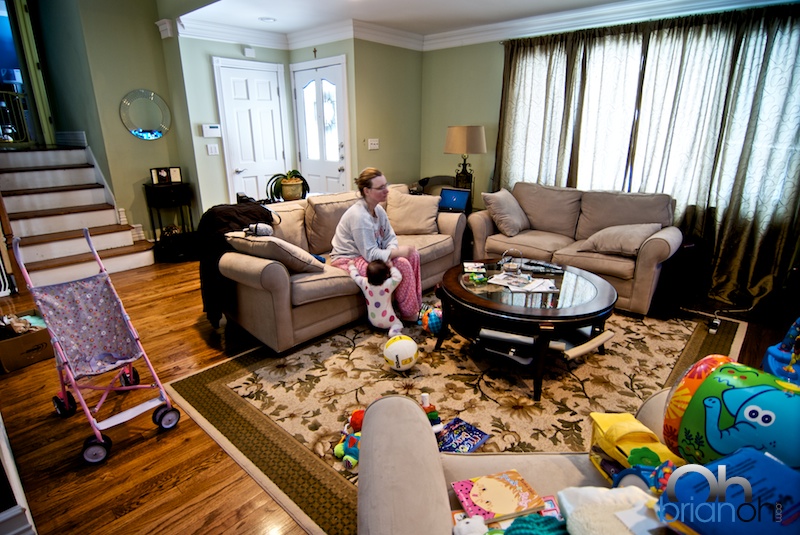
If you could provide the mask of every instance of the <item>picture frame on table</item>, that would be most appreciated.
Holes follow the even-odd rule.
[[[174,183],[177,182],[182,182],[181,169],[180,167],[161,167],[150,169],[152,183],[157,185]]]

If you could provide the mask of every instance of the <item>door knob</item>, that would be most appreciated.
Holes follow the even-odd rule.
[[[345,170],[345,168],[343,167],[339,167],[338,170],[338,172],[344,172]]]
[[[240,174],[247,170],[246,169],[241,169],[237,168],[233,171],[237,174]]]

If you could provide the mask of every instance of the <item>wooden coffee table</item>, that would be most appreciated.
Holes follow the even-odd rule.
[[[519,362],[532,366],[534,383],[534,401],[541,399],[543,371],[551,341],[572,337],[582,328],[589,327],[588,339],[598,336],[604,331],[605,320],[611,315],[618,296],[612,285],[600,277],[584,270],[567,266],[542,273],[542,265],[534,261],[522,260],[520,274],[552,280],[556,291],[515,292],[506,287],[493,284],[476,282],[468,273],[464,273],[462,264],[449,269],[445,274],[436,294],[442,301],[442,326],[437,339],[436,349],[440,348],[451,327],[460,335],[474,341],[479,340],[489,348],[493,345],[503,349],[489,353],[507,356]],[[487,279],[503,271],[497,260],[484,260]]]

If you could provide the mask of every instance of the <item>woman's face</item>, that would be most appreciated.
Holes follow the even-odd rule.
[[[365,198],[373,204],[377,204],[386,201],[388,194],[388,183],[386,177],[382,175],[374,177],[371,181],[371,187],[365,189]]]

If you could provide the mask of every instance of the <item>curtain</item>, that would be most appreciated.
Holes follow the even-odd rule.
[[[688,239],[704,243],[711,253],[711,265],[699,268],[697,275],[708,274],[709,297],[731,304],[750,307],[779,284],[798,258],[800,235],[800,153],[800,25],[797,5],[642,23],[506,42],[505,70],[494,186],[510,188],[518,181],[591,189],[669,193],[676,201],[676,221]]]

